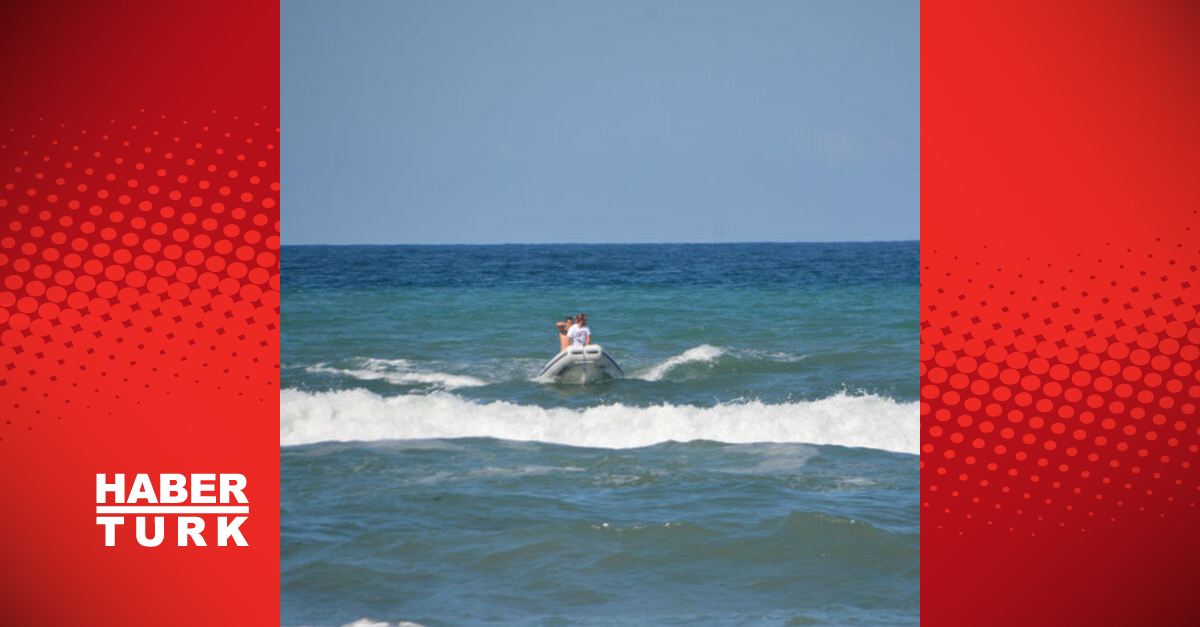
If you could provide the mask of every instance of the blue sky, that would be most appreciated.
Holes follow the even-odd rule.
[[[920,164],[919,2],[725,1],[363,1],[283,0],[281,7],[283,235],[286,244],[820,241],[915,239],[919,238]]]

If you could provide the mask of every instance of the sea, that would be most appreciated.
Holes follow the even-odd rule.
[[[282,249],[281,450],[281,624],[287,626],[677,626],[919,625],[919,241],[900,242],[605,245],[287,246]],[[560,350],[555,323],[586,312],[593,339],[620,363],[626,378],[585,386],[539,381],[539,369]]]

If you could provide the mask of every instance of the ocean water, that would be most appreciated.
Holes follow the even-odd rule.
[[[918,394],[918,242],[806,244],[283,247],[282,255],[281,526],[281,620],[284,625],[588,625],[907,625],[919,623]],[[624,367],[626,379],[581,387],[540,382],[534,376],[559,347],[554,322],[580,311],[588,313],[593,337]]]

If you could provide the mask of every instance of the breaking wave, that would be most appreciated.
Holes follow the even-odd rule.
[[[464,375],[425,371],[414,368],[410,361],[402,359],[358,358],[358,363],[352,368],[338,368],[323,364],[306,367],[305,371],[311,373],[320,373],[347,376],[362,380],[383,380],[396,385],[430,385],[447,389],[481,386],[488,383],[477,378]]]
[[[687,377],[689,368],[709,368],[704,372],[733,372],[759,368],[779,368],[781,364],[790,364],[802,361],[807,356],[750,349],[730,349],[706,344],[702,344],[675,355],[657,364],[634,376],[634,378],[649,381],[660,381],[665,379],[671,374],[680,371]],[[692,376],[698,374],[693,371]]]
[[[341,626],[342,627],[425,627],[421,624],[409,621],[400,621],[396,623],[375,620],[368,618],[362,618]]]
[[[659,381],[671,370],[679,365],[696,362],[711,362],[727,352],[722,348],[706,344],[691,348],[678,355],[669,358],[661,363],[654,366],[637,377],[649,381]]]
[[[710,440],[731,443],[766,442],[796,442],[872,448],[916,454],[919,446],[919,411],[917,402],[900,402],[873,395],[854,396],[842,393],[821,400],[768,404],[757,401],[724,403],[708,407],[663,404],[643,407],[612,404],[579,409],[542,407],[499,401],[478,403],[447,392],[386,397],[361,389],[310,393],[291,389],[281,390],[280,437],[281,447],[325,441],[352,441],[486,437],[602,448],[634,448],[669,441]]]

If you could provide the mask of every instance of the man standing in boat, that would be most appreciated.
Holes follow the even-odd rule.
[[[625,375],[616,361],[599,346],[591,344],[591,332],[587,325],[587,315],[582,313],[574,317],[574,323],[567,328],[564,337],[568,343],[543,367],[538,376],[539,381],[556,383],[583,384],[621,378]],[[563,322],[556,323],[561,333],[564,326],[571,318]]]
[[[574,320],[571,316],[567,316],[564,320],[557,323],[556,324],[560,340],[560,351],[564,350],[570,345],[570,339],[568,333],[569,329],[574,326]]]
[[[590,344],[590,330],[587,326],[587,315],[581,312],[576,318],[575,324],[570,327],[566,333],[571,345],[576,346],[585,346]]]

